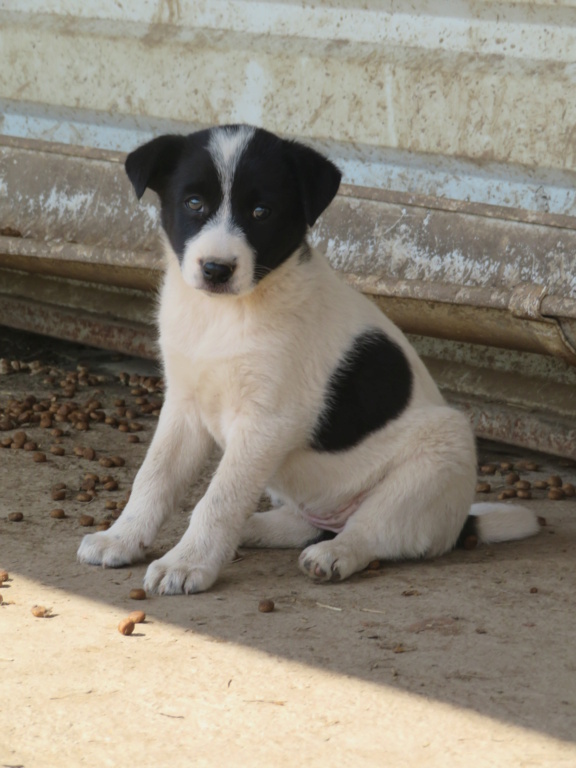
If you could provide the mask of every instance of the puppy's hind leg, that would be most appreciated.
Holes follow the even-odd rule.
[[[452,430],[445,422],[436,425],[434,440],[430,440],[430,424],[415,433],[412,453],[406,445],[395,468],[367,496],[360,507],[348,520],[343,531],[331,541],[321,541],[306,548],[301,554],[299,561],[301,569],[312,578],[327,581],[341,580],[366,567],[371,560],[378,559],[394,560],[438,556],[451,549],[455,544],[464,523],[473,497],[476,478],[473,441],[466,429]],[[460,415],[447,409],[437,409],[449,412],[446,421],[458,422]]]
[[[243,528],[241,546],[250,547],[283,548],[300,548],[318,539],[321,532],[302,517],[296,509],[286,504],[268,511],[255,513],[248,518]]]

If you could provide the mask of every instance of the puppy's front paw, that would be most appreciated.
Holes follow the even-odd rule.
[[[218,577],[219,569],[200,562],[194,562],[194,558],[184,555],[176,547],[161,558],[151,563],[147,570],[144,581],[144,587],[147,592],[167,595],[188,594],[204,591],[211,587]]]
[[[142,559],[144,555],[143,548],[138,544],[132,544],[111,531],[85,535],[77,552],[77,557],[80,562],[107,567],[120,567]]]
[[[363,567],[358,563],[357,559],[347,546],[339,543],[335,540],[319,542],[308,547],[299,556],[299,566],[302,571],[313,579],[321,581],[339,581],[345,579]]]

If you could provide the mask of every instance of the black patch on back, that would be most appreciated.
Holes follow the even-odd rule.
[[[412,391],[412,372],[403,351],[380,330],[371,328],[355,338],[352,345],[330,377],[325,397],[325,406],[314,429],[310,447],[321,452],[336,452],[350,449],[371,434],[399,416],[409,403]]]

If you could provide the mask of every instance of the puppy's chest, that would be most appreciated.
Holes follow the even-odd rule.
[[[267,398],[266,389],[258,385],[258,365],[251,355],[244,354],[222,356],[211,354],[194,356],[191,358],[178,360],[178,372],[179,384],[184,387],[186,398],[199,410],[202,420],[215,439],[223,448],[226,444],[228,435],[236,420],[244,416],[250,418],[255,409],[258,409]]]

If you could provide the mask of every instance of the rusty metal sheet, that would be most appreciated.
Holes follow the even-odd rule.
[[[428,353],[433,351],[426,340],[414,339],[415,344],[445,397],[453,404],[467,413],[478,436],[571,458],[576,458],[576,369],[556,360],[547,362],[538,355],[528,354],[500,356],[491,348],[470,348],[460,344],[460,350],[444,347],[444,359],[430,357]]]
[[[111,318],[77,309],[64,308],[27,299],[20,299],[0,295],[0,324],[14,328],[64,339],[145,358],[156,359],[158,355],[155,329],[149,325]]]
[[[409,205],[381,200],[366,199],[360,189],[356,195],[340,195],[328,209],[313,232],[313,240],[326,251],[336,269],[357,275],[411,281],[413,286],[434,284],[463,286],[470,288],[513,289],[520,283],[545,286],[547,293],[573,300],[576,307],[576,228],[552,226],[494,217],[492,207],[486,207],[486,212],[477,207],[475,213],[427,208],[416,204]]]
[[[494,402],[487,403],[480,400],[468,401],[457,398],[451,402],[467,414],[475,433],[479,437],[493,440],[510,445],[515,445],[566,458],[576,459],[576,422],[560,421],[551,414],[530,413],[520,409],[512,409],[505,404]]]
[[[121,265],[124,260],[144,267],[142,252],[151,252],[147,267],[157,262],[157,207],[151,195],[139,204],[123,169],[123,155],[119,153],[98,153],[28,141],[17,147],[15,140],[0,141],[0,234],[23,241],[9,244],[1,250],[26,248],[26,242],[49,243],[55,253],[59,246],[63,251],[62,258],[66,258],[66,247],[72,245],[94,248],[94,258],[100,255],[101,262]]]
[[[409,4],[378,0],[305,3],[225,0],[192,3],[132,0],[72,3],[61,0],[5,0],[0,11],[0,89],[5,101],[2,118],[4,131],[125,150],[156,128],[159,117],[168,125],[252,122],[294,137],[331,144],[343,163],[349,183],[385,188],[562,213],[576,212],[574,176],[576,107],[574,65],[576,10],[570,0],[525,2],[468,0],[442,4],[419,0]]]

